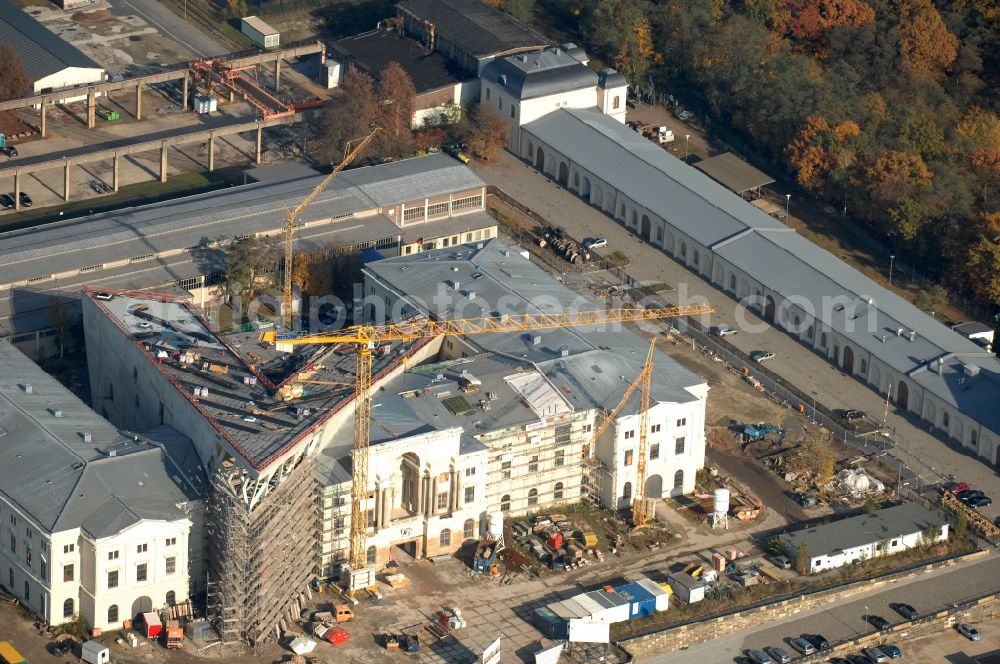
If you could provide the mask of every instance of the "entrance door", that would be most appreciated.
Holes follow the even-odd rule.
[[[906,383],[901,380],[898,385],[896,400],[897,406],[906,411],[908,407],[908,387]]]
[[[396,547],[411,560],[415,560],[418,555],[417,540],[412,540],[410,541],[396,544]]]
[[[850,346],[845,346],[843,352],[843,361],[842,366],[845,372],[849,375],[853,375],[854,371],[854,358],[853,351]]]

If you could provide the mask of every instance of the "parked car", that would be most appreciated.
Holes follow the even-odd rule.
[[[57,657],[64,657],[70,654],[72,650],[72,641],[68,639],[65,640],[56,642],[54,642],[50,649],[51,654]]]
[[[966,503],[973,498],[977,498],[985,496],[984,492],[977,490],[968,490],[955,495],[959,500]]]
[[[992,499],[987,496],[980,496],[969,499],[965,503],[970,507],[977,508],[989,506],[992,504]]]
[[[7,209],[15,209],[15,204],[14,199],[10,196],[6,194],[0,194],[0,207]]]
[[[821,634],[812,634],[810,635],[803,635],[806,639],[814,645],[818,650],[823,651],[830,649],[830,644]]]
[[[18,192],[18,196],[20,203],[22,207],[32,207],[32,200],[26,193],[22,191],[23,192]],[[13,197],[13,194],[10,195]]]
[[[811,655],[815,653],[816,649],[814,645],[804,638],[800,637],[790,639],[789,645],[803,655]]]
[[[877,647],[870,647],[864,649],[862,652],[865,656],[877,663],[887,662],[888,657]]]
[[[779,647],[769,647],[764,649],[769,656],[779,664],[788,664],[791,660],[790,655],[783,649]]]
[[[944,489],[954,494],[962,493],[962,492],[971,490],[972,487],[966,482],[949,482],[944,485]]]
[[[979,641],[982,637],[981,633],[974,627],[971,624],[965,623],[956,625],[956,630],[971,641]]]
[[[465,164],[469,164],[471,160],[457,145],[450,144],[443,146],[445,152]]]
[[[888,629],[891,625],[889,621],[880,616],[876,615],[868,614],[867,619],[868,623],[878,630],[883,630]]]
[[[918,618],[918,613],[916,609],[909,604],[901,603],[894,603],[889,606],[895,611],[908,620],[914,620]]]
[[[6,146],[0,149],[0,153],[4,154],[9,158],[17,157],[19,153],[16,147],[12,146]]]
[[[772,352],[764,350],[759,350],[751,352],[750,357],[755,362],[761,363],[775,359],[775,354]]]
[[[772,559],[773,564],[777,567],[781,569],[791,569],[792,565],[791,559],[784,555],[775,555]]]
[[[994,525],[996,525],[998,527],[1000,527],[1000,516],[998,516],[994,521]]]
[[[608,243],[607,239],[602,237],[595,238],[589,239],[584,242],[584,248],[590,250],[602,248],[606,247]]]
[[[873,660],[862,654],[857,654],[855,655],[849,656],[848,660],[852,664],[874,664]]]
[[[852,421],[863,420],[867,417],[865,412],[857,409],[842,409],[835,412],[838,416],[847,421]]]
[[[753,664],[774,664],[773,660],[768,655],[761,651],[752,649],[746,651],[749,659]]]
[[[895,645],[884,645],[878,647],[889,659],[898,659],[902,657],[901,649]]]
[[[709,333],[715,336],[723,337],[737,334],[737,330],[734,329],[727,326],[715,326],[710,328]]]

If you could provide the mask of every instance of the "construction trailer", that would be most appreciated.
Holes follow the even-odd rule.
[[[256,16],[248,16],[241,19],[241,32],[246,35],[257,44],[264,48],[271,48],[278,47],[280,43],[280,32]]]

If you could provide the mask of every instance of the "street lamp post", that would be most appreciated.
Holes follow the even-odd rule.
[[[894,255],[890,255],[890,259],[889,280],[889,284],[891,287],[892,283],[892,277],[894,260],[895,256]]]
[[[688,159],[689,153],[689,142],[690,134],[685,134],[685,161],[689,160]]]
[[[786,218],[788,218],[789,212],[789,206],[791,193],[787,193],[785,194],[786,198]]]
[[[864,635],[867,636],[868,629],[869,623],[869,608],[866,604],[865,609],[865,628]]]

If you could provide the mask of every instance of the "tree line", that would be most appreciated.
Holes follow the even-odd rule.
[[[850,213],[852,220],[899,254],[920,265],[924,273],[992,309],[1000,303],[1000,5],[991,0],[554,0],[537,6],[538,21],[580,38],[592,54],[624,72],[633,87],[652,86],[669,92],[740,137],[775,164],[783,166],[802,188]]]

